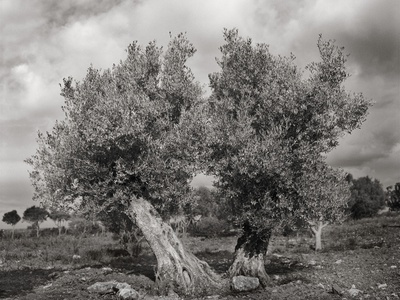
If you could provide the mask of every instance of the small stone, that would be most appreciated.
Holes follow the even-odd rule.
[[[115,287],[116,288],[119,290],[126,289],[130,289],[132,288],[130,284],[126,283],[117,283]]]
[[[335,264],[341,264],[343,261],[340,259],[336,261]]]
[[[80,255],[73,255],[72,259],[74,260],[78,260],[82,258],[81,257]]]
[[[258,288],[260,284],[259,279],[255,277],[240,276],[236,276],[232,278],[231,286],[233,291],[241,292],[254,290]]]
[[[43,289],[46,289],[52,286],[52,283],[49,284],[44,286],[43,285]]]
[[[351,296],[353,296],[353,297],[358,295],[361,291],[361,290],[356,289],[355,285],[352,285],[351,289],[348,291]]]
[[[382,284],[379,284],[378,287],[380,289],[386,289],[387,285],[386,283]]]
[[[395,265],[390,266],[391,269],[396,269],[398,267]]]
[[[320,283],[316,286],[323,289],[325,289],[325,286],[321,283]]]
[[[114,287],[116,287],[117,283],[116,281],[111,281],[107,282],[97,282],[87,288],[89,292],[97,293],[102,294],[111,293],[114,291]]]
[[[312,266],[316,265],[316,261],[315,260],[311,260],[309,263],[309,265],[313,265]]]
[[[139,299],[140,296],[138,292],[135,290],[131,288],[123,288],[119,290],[118,295],[120,299],[127,300],[135,300]]]
[[[49,274],[48,277],[49,278],[51,279],[55,279],[59,277],[61,275],[57,272],[52,272],[54,273]]]
[[[332,286],[332,293],[335,294],[340,295],[340,297],[343,293],[341,289],[338,285],[334,284]]]
[[[103,266],[102,271],[104,274],[108,274],[112,273],[113,269],[112,271],[112,268],[108,267],[104,267]]]

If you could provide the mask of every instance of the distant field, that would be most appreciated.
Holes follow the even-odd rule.
[[[224,291],[218,299],[365,299],[400,299],[400,214],[389,213],[378,217],[349,222],[342,225],[327,227],[323,235],[323,250],[319,252],[312,251],[313,240],[308,234],[304,233],[287,237],[273,237],[265,268],[276,286],[248,294],[233,294]],[[143,244],[143,250],[139,256],[132,258],[110,234],[78,236],[67,235],[35,238],[30,236],[28,230],[18,230],[19,238],[13,241],[7,238],[0,240],[0,298],[23,299],[97,299],[97,295],[88,294],[87,287],[98,281],[115,280],[130,283],[133,287],[150,295],[154,292],[154,269],[156,262],[148,247]],[[229,267],[233,254],[236,237],[215,238],[211,239],[188,237],[183,243],[200,258],[205,260],[219,273],[223,274]],[[328,293],[334,284],[344,292],[342,297]],[[360,292],[357,297],[351,298],[348,292],[353,284]],[[116,299],[114,295],[104,295],[100,299]],[[101,269],[106,266],[112,269]]]

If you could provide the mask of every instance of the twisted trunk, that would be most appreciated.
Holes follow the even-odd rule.
[[[230,277],[241,275],[255,277],[259,278],[260,284],[264,287],[271,285],[271,281],[265,270],[264,259],[267,252],[269,241],[271,237],[272,230],[268,229],[261,232],[258,231],[247,222],[243,226],[242,234],[239,238],[235,250],[235,255],[234,260],[228,272]]]
[[[179,293],[188,294],[196,294],[208,292],[214,288],[221,288],[221,278],[215,273],[211,269],[207,263],[198,259],[192,254],[186,250],[181,242],[176,235],[171,226],[164,222],[158,214],[154,207],[147,201],[141,198],[135,198],[131,203],[131,215],[142,232],[144,237],[148,242],[156,257],[157,261],[156,282],[161,292],[166,293],[172,290]]]

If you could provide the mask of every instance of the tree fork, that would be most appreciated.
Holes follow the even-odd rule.
[[[188,294],[197,294],[206,293],[213,289],[219,289],[223,286],[220,276],[215,273],[206,262],[200,260],[185,249],[182,243],[178,238],[170,225],[164,222],[155,209],[150,203],[142,198],[134,198],[131,203],[130,215],[141,230],[145,239],[149,244],[155,255],[157,260],[156,283],[162,293],[166,293],[172,290],[179,293]]]

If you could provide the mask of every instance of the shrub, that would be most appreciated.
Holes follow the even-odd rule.
[[[211,237],[215,237],[227,235],[229,232],[230,228],[229,224],[225,221],[224,220],[220,220],[214,217],[205,217],[200,220],[195,227],[191,229],[191,234],[195,236]]]
[[[352,181],[353,185],[351,188],[351,197],[349,205],[351,215],[354,219],[358,219],[367,217],[371,217],[376,215],[379,209],[383,207],[385,202],[385,194],[380,182],[377,179],[373,180],[367,176],[368,177],[362,177]]]
[[[84,252],[83,257],[93,261],[96,261],[100,262],[102,260],[104,256],[104,252],[102,250],[96,249],[89,249]]]

